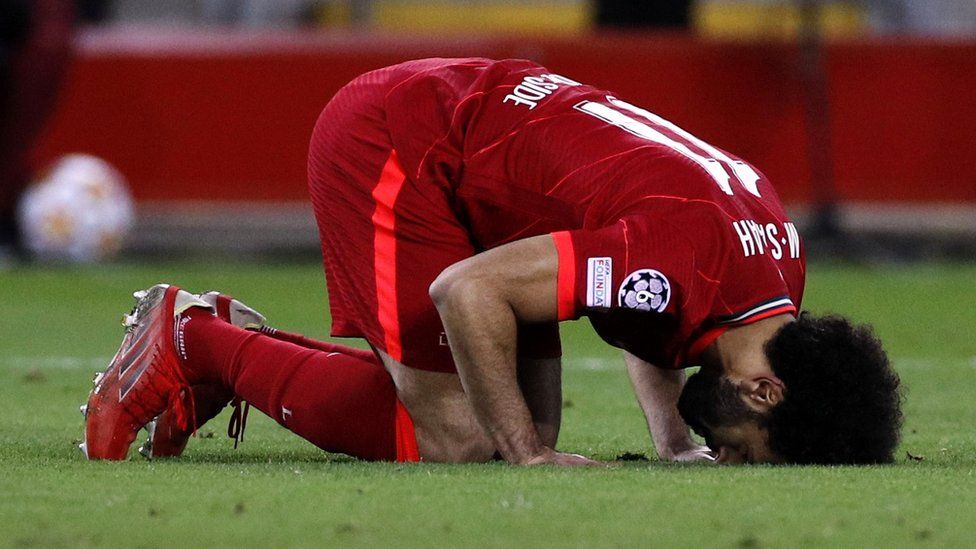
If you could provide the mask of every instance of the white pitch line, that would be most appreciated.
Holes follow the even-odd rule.
[[[972,356],[967,358],[946,358],[924,357],[908,357],[900,358],[896,357],[892,359],[896,370],[928,370],[938,368],[954,367],[967,368],[976,368],[976,356]]]
[[[103,370],[111,361],[111,357],[91,357],[83,358],[71,356],[9,356],[0,358],[0,369],[34,369],[73,370],[77,369],[88,370]],[[976,369],[976,355],[967,358],[899,357],[892,359],[897,370],[926,370],[934,368],[959,367]],[[564,368],[570,370],[599,371],[613,371],[626,369],[622,358],[606,357],[574,357],[570,356],[563,359]]]
[[[111,357],[104,357],[84,358],[69,356],[10,356],[0,358],[0,369],[42,369],[63,370],[86,369],[104,369],[111,362]],[[566,357],[564,361],[564,367],[573,370],[603,371],[608,370],[625,370],[625,365],[622,358],[590,357]]]
[[[566,357],[563,361],[564,369],[575,370],[601,371],[618,370],[625,370],[626,368],[622,357],[617,358],[595,357]]]
[[[87,369],[101,370],[105,369],[111,360],[111,357],[82,358],[70,356],[46,356],[40,357],[18,356],[0,358],[0,368],[19,369],[59,369],[64,370]]]
[[[892,358],[896,370],[927,370],[937,368],[971,368],[976,369],[976,355],[966,358],[909,357],[896,357]],[[626,369],[623,358],[593,357],[566,357],[563,362],[564,368],[571,370],[582,370],[599,371],[622,370]]]
[[[46,369],[63,370],[86,369],[104,369],[111,362],[111,357],[82,358],[69,356],[44,356],[40,357],[22,356],[0,357],[0,369],[6,368],[11,369]],[[626,369],[622,359],[599,357],[567,357],[564,361],[564,367],[568,369],[597,371],[610,370],[621,370]]]

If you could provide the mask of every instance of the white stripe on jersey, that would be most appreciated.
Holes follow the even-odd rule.
[[[794,305],[789,297],[785,297],[780,299],[760,305],[750,310],[740,314],[732,318],[721,321],[721,324],[726,324],[739,322],[757,314],[768,310],[786,305]]]

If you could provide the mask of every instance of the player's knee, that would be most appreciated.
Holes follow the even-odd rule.
[[[448,267],[438,275],[429,287],[428,292],[435,305],[439,307],[447,302],[459,280],[458,270],[455,265]]]
[[[465,260],[449,266],[440,273],[431,284],[428,291],[433,302],[440,309],[456,298],[470,295],[470,290],[477,288],[482,283],[477,279],[478,273],[467,267]]]

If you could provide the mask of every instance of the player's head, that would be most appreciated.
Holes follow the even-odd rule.
[[[765,345],[765,353],[774,374],[782,383],[782,398],[765,410],[748,405],[742,389],[720,374],[700,372],[690,377],[679,402],[679,409],[685,421],[715,449],[722,448],[735,457],[730,461],[774,462],[778,461],[801,464],[866,464],[891,462],[899,439],[901,420],[899,378],[891,368],[886,354],[870,327],[853,325],[846,319],[835,316],[816,317],[804,312],[796,321],[783,325]]]

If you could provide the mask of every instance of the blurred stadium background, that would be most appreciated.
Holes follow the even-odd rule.
[[[127,254],[317,254],[317,235],[306,198],[305,161],[307,141],[318,113],[336,90],[359,73],[411,58],[434,56],[525,57],[573,78],[611,90],[674,121],[707,140],[751,160],[770,176],[803,229],[814,257],[873,258],[976,257],[976,0],[779,1],[775,0],[531,0],[522,2],[491,0],[2,0],[6,49],[0,51],[0,67],[11,91],[0,99],[0,188],[8,204],[23,182],[64,154],[80,151],[106,159],[126,176],[137,202],[137,226],[126,246]]]
[[[976,437],[976,310],[972,303],[976,257],[976,0],[528,0],[0,0],[0,368],[0,547],[184,546],[501,547],[972,547]],[[117,315],[129,306],[128,292],[163,280],[197,290],[216,287],[244,298],[283,328],[326,339],[325,290],[305,176],[307,142],[317,115],[335,91],[361,72],[424,56],[526,57],[574,79],[604,87],[753,162],[771,177],[803,232],[812,262],[804,307],[817,312],[838,312],[875,324],[907,389],[905,436],[894,467],[728,469],[658,464],[618,355],[582,323],[565,323],[564,429],[559,448],[609,460],[622,456],[651,459],[584,471],[425,464],[411,467],[355,462],[323,453],[259,413],[250,414],[247,442],[238,449],[220,433],[229,413],[208,424],[181,460],[145,462],[134,454],[126,464],[88,463],[77,450],[83,428],[78,408],[89,388],[90,373],[108,363],[121,331]],[[136,201],[137,224],[119,262],[91,268],[21,262],[9,246],[16,200],[25,183],[43,178],[55,160],[73,152],[102,157],[125,175]]]

